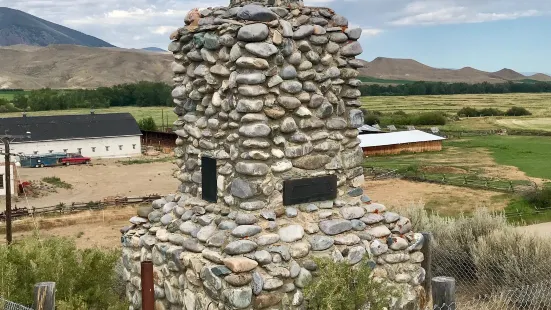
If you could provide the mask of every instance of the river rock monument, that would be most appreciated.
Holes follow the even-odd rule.
[[[374,277],[388,279],[399,287],[402,296],[393,301],[395,309],[414,309],[425,273],[421,266],[422,235],[411,232],[411,220],[386,210],[383,205],[372,203],[363,192],[363,155],[359,144],[357,128],[363,124],[357,69],[364,63],[354,58],[363,52],[359,42],[362,30],[348,28],[348,20],[328,8],[306,7],[298,0],[231,0],[230,6],[190,11],[185,20],[186,26],[172,34],[169,49],[175,55],[171,70],[175,73],[173,94],[178,119],[174,125],[178,137],[175,151],[181,184],[178,193],[155,201],[151,207],[140,208],[137,216],[131,219],[132,226],[123,231],[123,261],[131,309],[141,309],[140,261],[152,260],[154,264],[156,309],[305,309],[304,288],[320,271],[312,258],[323,256],[352,265],[371,264]]]

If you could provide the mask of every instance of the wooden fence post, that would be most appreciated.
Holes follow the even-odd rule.
[[[155,306],[154,305],[155,302],[154,297],[154,290],[153,267],[153,263],[150,261],[145,261],[141,263],[141,275],[142,297],[142,310],[154,310]]]
[[[425,281],[422,286],[424,287],[427,300],[429,300],[431,295],[431,289],[432,267],[432,233],[428,232],[423,232],[422,234],[424,239],[424,243],[421,251],[424,256],[424,259],[420,266],[425,270]]]
[[[432,279],[432,293],[433,307],[434,309],[451,310],[456,310],[455,297],[455,289],[456,291],[455,279],[451,277],[436,277]]]
[[[55,310],[55,282],[43,282],[35,284],[34,289],[34,310]]]

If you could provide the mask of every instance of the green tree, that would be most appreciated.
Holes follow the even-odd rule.
[[[157,126],[153,117],[149,116],[149,117],[142,119],[138,121],[138,124],[141,130],[146,131],[155,131],[157,130]]]

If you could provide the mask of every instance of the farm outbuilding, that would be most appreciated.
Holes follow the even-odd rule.
[[[91,158],[127,157],[141,155],[141,132],[137,123],[133,116],[129,113],[95,114],[94,113],[81,115],[37,116],[26,116],[0,119],[0,132],[6,132],[13,135],[25,135],[30,131],[30,138],[16,139],[11,142],[11,153],[27,155],[58,153],[78,153]]]
[[[5,196],[7,191],[8,191],[6,184],[7,182],[5,172],[5,160],[4,162],[2,158],[2,161],[0,161],[0,196]],[[10,165],[10,175],[11,187],[10,185],[12,195],[17,195],[16,187],[17,185],[17,177],[16,179],[17,174],[16,172],[17,167],[16,163],[12,162]],[[0,206],[0,211],[2,210],[2,206]]]
[[[410,153],[426,152],[431,151],[438,151],[442,150],[442,142],[445,138],[431,134],[418,130],[413,130],[407,131],[385,133],[366,135],[359,135],[360,142],[360,146],[366,156],[375,155],[394,155],[407,152]]]

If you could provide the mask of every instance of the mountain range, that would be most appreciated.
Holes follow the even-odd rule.
[[[456,82],[478,83],[482,82],[499,83],[510,81],[535,80],[538,81],[551,81],[551,76],[545,74],[539,73],[527,76],[510,69],[505,68],[496,72],[488,72],[475,69],[470,67],[466,67],[459,69],[441,69],[431,67],[411,59],[400,59],[379,57],[370,62],[365,61],[364,68],[360,69],[361,76],[387,80],[429,81]]]
[[[86,88],[136,82],[142,80],[172,82],[170,66],[172,55],[164,50],[156,47],[147,47],[143,49],[122,49],[100,39],[60,25],[44,20],[24,12],[0,6],[0,82],[0,88],[18,88],[31,89],[47,87],[54,88]],[[431,67],[411,59],[398,59],[379,57],[370,62],[364,61],[365,68],[360,69],[361,76],[366,77],[369,82],[377,83],[393,81],[431,81],[476,83],[483,82],[498,83],[508,81],[536,80],[541,81],[551,81],[551,76],[539,73],[527,76],[507,68],[496,72],[487,72],[468,67],[460,69],[441,69]]]

